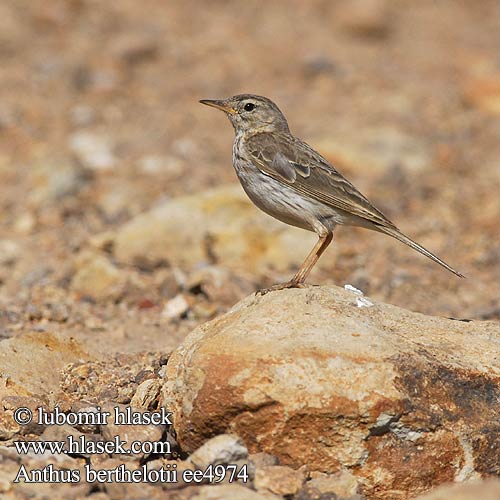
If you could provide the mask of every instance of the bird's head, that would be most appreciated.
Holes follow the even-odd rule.
[[[214,107],[225,112],[235,129],[236,133],[241,132],[274,132],[278,131],[285,132],[289,132],[288,124],[285,117],[276,104],[266,97],[249,94],[241,94],[222,100],[201,100],[200,103]]]

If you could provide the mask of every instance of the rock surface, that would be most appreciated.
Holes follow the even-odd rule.
[[[69,363],[86,361],[93,355],[74,338],[59,334],[48,332],[31,332],[3,341],[0,351],[0,442],[13,439],[17,436],[31,434],[40,435],[44,430],[44,426],[36,424],[36,417],[28,425],[19,425],[13,418],[14,412],[21,407],[28,408],[34,416],[40,406],[47,409],[47,405],[64,404],[60,399],[61,393],[60,388],[63,368]]]
[[[172,355],[167,366],[162,402],[174,415],[174,425],[181,449],[190,452],[214,435],[229,432],[242,436],[251,453],[262,451],[278,456],[282,463],[297,468],[306,463],[314,471],[330,473],[348,469],[360,479],[362,493],[371,498],[406,497],[418,494],[444,482],[500,473],[498,458],[500,410],[496,402],[500,396],[499,324],[492,322],[464,322],[422,315],[380,303],[368,308],[356,307],[356,294],[334,287],[313,287],[248,297],[225,315],[197,328]]]
[[[64,366],[73,362],[80,362],[89,359],[90,355],[76,340],[69,336],[46,332],[34,332],[23,334],[17,337],[3,341],[0,351],[0,400],[7,396],[19,396],[46,395],[59,389],[61,371]],[[36,376],[32,375],[36,370]]]
[[[277,465],[270,466],[265,466],[257,469],[255,474],[254,485],[257,491],[266,490],[277,495],[289,496],[294,495],[300,490],[305,480],[305,471],[296,471],[288,467]]]
[[[252,205],[239,185],[231,185],[168,201],[146,213],[138,216],[122,227],[117,233],[115,243],[115,255],[119,261],[127,264],[134,263],[152,267],[165,262],[171,265],[187,266],[222,261],[226,267],[244,267],[249,273],[265,266],[286,272],[291,266],[299,264],[315,243],[315,236],[287,226],[264,214]]]
[[[98,301],[103,301],[107,299],[117,299],[122,294],[126,284],[126,280],[119,270],[103,256],[87,252],[77,258],[76,263],[77,270],[72,280],[71,289],[78,294],[84,297],[88,297]]]
[[[184,491],[182,495],[177,497],[182,500],[220,500],[224,499],[231,500],[277,500],[283,498],[270,493],[257,492],[238,484],[228,484],[224,485],[221,485],[194,487],[189,488]]]
[[[460,484],[456,484],[444,485],[427,494],[419,496],[416,500],[498,500],[500,497],[500,479],[491,479],[483,481]]]
[[[248,451],[241,439],[236,436],[226,435],[220,435],[206,442],[187,459],[196,467],[200,469],[206,469],[209,465],[226,464],[231,464],[237,461],[248,457]]]
[[[124,405],[109,404],[103,406],[103,410],[108,411],[111,416],[107,424],[101,426],[101,431],[103,438],[107,441],[112,441],[117,436],[124,442],[129,444],[133,442],[146,442],[155,445],[155,443],[160,442],[163,434],[166,428],[165,425],[145,424],[141,423],[135,424],[123,424],[123,416],[121,421],[116,421],[115,418],[114,408],[119,408],[121,413],[125,415],[128,408],[134,413],[142,413],[136,408],[128,407]],[[151,452],[147,451],[142,451],[138,453],[134,453],[127,450],[126,454],[116,453],[111,454],[115,458],[119,458],[124,459],[132,457],[142,459],[149,456]],[[163,448],[168,450],[168,447]]]

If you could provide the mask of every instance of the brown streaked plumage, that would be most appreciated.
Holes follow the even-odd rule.
[[[285,117],[274,102],[264,97],[248,94],[242,94],[223,100],[200,100],[201,103],[220,109],[226,113],[235,130],[235,139],[233,147],[233,164],[243,188],[253,202],[265,212],[283,222],[315,232],[320,238],[294,277],[288,282],[277,285],[261,292],[285,288],[300,287],[319,258],[331,241],[334,228],[337,224],[360,226],[392,236],[436,262],[459,277],[464,276],[423,247],[405,235],[324,158],[307,144],[291,134]]]

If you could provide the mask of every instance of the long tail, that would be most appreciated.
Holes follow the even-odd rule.
[[[457,276],[461,278],[465,278],[465,276],[458,272],[445,262],[429,251],[402,233],[397,229],[380,225],[376,225],[373,229],[391,236],[404,243],[410,247],[424,255],[440,265]]]

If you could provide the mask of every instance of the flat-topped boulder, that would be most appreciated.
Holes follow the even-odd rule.
[[[252,453],[263,451],[279,457],[281,463],[297,468],[307,465],[310,470],[326,473],[348,470],[358,478],[363,493],[369,498],[409,498],[447,481],[463,481],[500,473],[498,454],[500,447],[500,326],[494,322],[467,322],[423,315],[385,304],[361,300],[354,292],[331,286],[287,290],[246,298],[226,314],[195,329],[173,354],[168,362],[161,403],[173,413],[175,431],[183,451],[190,452],[215,435],[229,433],[239,435]]]

